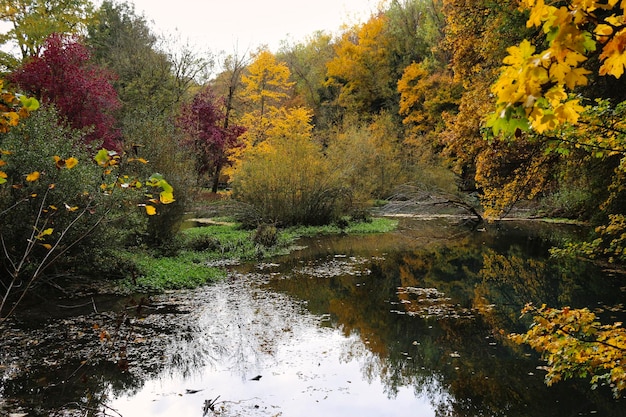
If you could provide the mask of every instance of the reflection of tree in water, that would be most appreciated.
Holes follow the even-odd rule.
[[[258,287],[258,283],[267,279],[265,275],[247,274],[245,275],[234,275],[225,281],[208,287],[204,292],[196,292],[196,296],[204,304],[195,311],[187,327],[180,332],[169,350],[172,360],[172,371],[181,373],[187,376],[205,366],[227,368],[246,379],[269,367],[275,360],[274,355],[278,347],[297,337],[300,330],[309,326],[315,326],[318,320],[312,316],[302,314],[303,307],[284,295],[265,291]]]
[[[59,410],[68,413],[72,411],[81,412],[99,409],[110,397],[123,392],[138,392],[143,385],[145,377],[160,370],[162,346],[154,339],[137,341],[134,337],[140,332],[147,336],[150,331],[161,332],[148,324],[140,323],[127,315],[104,314],[92,314],[81,316],[37,321],[34,327],[13,322],[2,328],[3,339],[0,360],[0,399],[4,399],[12,410],[30,410],[38,415],[50,415]],[[101,340],[98,334],[108,328],[110,341]],[[0,400],[0,415],[4,415],[3,404]],[[132,371],[127,372],[129,365]]]
[[[543,237],[528,236],[519,231],[467,235],[454,241],[438,242],[412,250],[385,254],[385,259],[371,258],[362,267],[372,272],[367,277],[350,275],[326,276],[298,276],[270,282],[270,286],[307,301],[309,309],[316,314],[331,314],[334,325],[348,335],[358,335],[369,352],[352,351],[351,355],[359,354],[363,373],[368,381],[378,378],[385,384],[387,394],[392,398],[403,386],[413,386],[417,395],[426,395],[434,403],[439,416],[471,416],[480,415],[501,416],[566,415],[594,411],[608,416],[621,414],[606,392],[590,392],[584,384],[571,383],[548,388],[544,385],[537,357],[526,357],[521,349],[509,345],[501,335],[518,329],[520,310],[527,301],[586,304],[593,296],[607,300],[616,297],[605,281],[598,287],[590,265],[572,262],[558,262],[546,256],[551,243]]]

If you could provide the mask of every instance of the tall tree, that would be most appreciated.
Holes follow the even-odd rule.
[[[462,84],[464,91],[459,104],[459,112],[446,118],[448,128],[441,134],[444,145],[443,153],[451,159],[454,171],[459,175],[462,188],[468,190],[475,190],[476,157],[486,148],[487,144],[483,139],[482,130],[484,117],[492,110],[489,88],[496,77],[507,47],[528,33],[523,28],[524,16],[518,9],[518,1],[508,0],[498,3],[485,0],[443,0],[443,12],[445,16],[445,39],[438,48],[443,50],[450,59],[449,65],[453,72],[455,81]]]
[[[231,164],[231,151],[242,144],[239,137],[245,132],[245,127],[229,123],[227,115],[226,101],[222,98],[218,98],[210,87],[206,87],[196,95],[191,101],[183,106],[180,115],[177,120],[177,124],[186,136],[183,143],[191,149],[196,158],[196,167],[198,174],[208,173],[212,178],[212,191],[217,193],[222,168],[226,165]]]
[[[320,31],[315,33],[304,42],[291,45],[284,43],[277,57],[286,63],[290,70],[292,79],[296,82],[294,86],[295,94],[294,100],[300,104],[311,108],[314,112],[314,123],[318,131],[322,128],[327,128],[335,121],[331,109],[327,106],[328,88],[324,86],[326,75],[326,64],[335,57],[332,35]]]
[[[364,114],[373,114],[385,110],[395,110],[397,100],[396,79],[390,58],[391,43],[386,33],[387,18],[382,14],[371,17],[368,21],[345,32],[335,46],[336,57],[327,64],[328,85],[341,89],[337,102],[350,112]]]
[[[48,38],[40,55],[31,59],[13,73],[10,78],[24,90],[40,98],[43,104],[54,104],[72,127],[79,129],[88,128],[92,131],[86,135],[86,142],[98,141],[105,148],[114,149],[119,147],[120,134],[113,114],[120,106],[118,96],[111,83],[113,75],[90,61],[91,56],[87,48],[74,37],[55,34]]]
[[[104,1],[96,14],[97,20],[88,27],[86,42],[92,50],[94,58],[98,64],[108,68],[118,75],[114,83],[124,107],[124,112],[132,121],[138,112],[157,115],[170,114],[176,109],[176,105],[183,99],[198,73],[204,70],[208,64],[203,58],[199,58],[188,46],[169,45],[178,52],[167,53],[162,50],[159,39],[151,30],[143,16],[137,15],[132,4]]]
[[[248,110],[241,116],[241,123],[247,127],[246,138],[248,147],[255,146],[267,139],[267,132],[276,120],[274,116],[281,117],[276,113],[288,97],[294,84],[290,79],[291,74],[286,64],[277,60],[275,55],[266,50],[261,50],[254,58],[253,62],[247,67],[247,71],[243,74],[242,79],[243,88],[239,94]]]
[[[22,58],[38,56],[45,44],[46,39],[53,33],[64,34],[75,34],[83,32],[92,15],[92,3],[88,0],[0,0],[0,21],[10,24],[10,29],[0,36],[0,44],[12,43],[18,48]]]

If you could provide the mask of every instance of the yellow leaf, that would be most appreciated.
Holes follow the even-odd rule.
[[[42,246],[48,250],[51,250],[52,249],[52,245],[50,244],[45,243],[47,244],[42,244]]]
[[[160,193],[160,200],[162,204],[169,204],[175,201],[174,196],[173,198],[173,193],[164,191]]]
[[[156,214],[156,208],[153,206],[149,205],[145,205],[145,209],[147,214],[151,216]]]
[[[4,171],[0,171],[0,178],[2,178],[6,179],[8,177],[6,173]]]
[[[7,119],[7,122],[9,126],[16,126],[19,122],[19,115],[15,112],[3,112],[3,116]]]
[[[521,67],[525,63],[528,58],[530,58],[535,51],[535,47],[527,40],[523,40],[519,46],[512,46],[507,49],[509,56],[505,57],[502,63],[512,66],[517,67]]]
[[[70,206],[66,203],[64,203],[64,205],[67,211],[72,212],[76,211],[80,207],[76,206]]]
[[[46,229],[40,234],[41,236],[50,235],[53,233],[53,228],[48,228]]]
[[[56,155],[54,155],[53,158],[55,162],[56,167],[59,169],[63,167],[65,163],[65,161],[58,156]]]
[[[26,176],[26,181],[29,182],[33,182],[38,180],[40,176],[40,174],[38,171],[34,171]]]
[[[71,169],[77,165],[79,161],[75,158],[73,157],[69,157],[65,162],[65,166],[67,169]]]
[[[599,71],[600,75],[612,75],[617,78],[620,78],[624,72],[624,67],[626,67],[626,55],[625,51],[626,37],[626,30],[621,30],[609,41],[604,45],[600,59],[604,61]]]
[[[579,100],[573,100],[566,102],[555,108],[554,112],[558,119],[562,122],[568,122],[574,124],[579,120],[580,114],[586,109],[579,105]]]

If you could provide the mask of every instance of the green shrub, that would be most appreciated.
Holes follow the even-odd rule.
[[[268,248],[274,246],[278,241],[278,232],[277,228],[273,225],[264,224],[260,224],[256,230],[253,236],[253,241],[257,244],[261,245]]]
[[[46,259],[46,264],[56,264],[64,270],[93,245],[101,248],[108,245],[118,245],[131,239],[137,231],[136,218],[127,213],[132,210],[140,212],[136,205],[143,194],[130,190],[115,189],[109,194],[103,193],[100,188],[103,172],[94,162],[89,150],[84,146],[81,132],[65,127],[60,122],[53,108],[39,110],[7,134],[0,137],[0,148],[10,153],[2,157],[6,164],[4,169],[8,175],[7,182],[0,187],[1,235],[5,245],[1,257],[5,271],[12,269],[11,262],[15,263],[28,253],[26,267],[19,272],[28,275]],[[121,222],[115,241],[104,235],[113,229]],[[30,253],[28,248],[34,231],[38,242]],[[38,172],[39,177],[34,181],[26,175]],[[53,256],[49,256],[50,248],[59,241]],[[75,157],[76,165],[65,163]]]

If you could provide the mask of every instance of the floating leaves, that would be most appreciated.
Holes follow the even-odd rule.
[[[62,168],[70,169],[74,168],[78,163],[79,161],[75,157],[71,157],[66,159],[62,159],[62,158],[56,155],[52,157],[55,162],[55,165],[57,169],[64,169]]]
[[[402,305],[402,310],[391,310],[397,314],[405,314],[411,316],[416,316],[422,318],[432,318],[469,319],[473,318],[473,313],[471,309],[463,307],[458,304],[453,304],[451,298],[444,296],[446,295],[435,288],[405,287],[399,287],[397,293],[399,301],[397,304]]]

